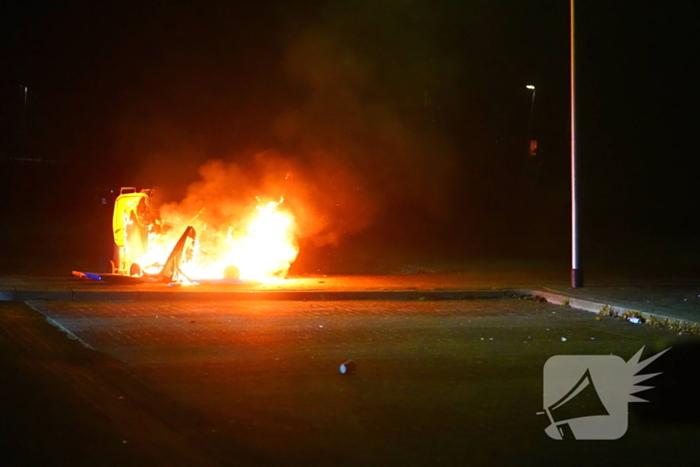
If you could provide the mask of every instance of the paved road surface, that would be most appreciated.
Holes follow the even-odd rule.
[[[465,301],[295,302],[30,302],[31,309],[19,304],[0,304],[5,382],[2,408],[8,415],[2,423],[7,446],[15,457],[49,465],[203,465],[208,462],[229,465],[567,465],[654,465],[675,460],[684,466],[696,462],[696,444],[700,430],[693,375],[698,339],[571,310],[530,300],[469,300]],[[619,355],[626,361],[644,345],[644,357],[674,347],[644,372],[665,372],[649,382],[657,388],[639,394],[651,400],[649,404],[631,404],[628,434],[616,441],[554,441],[545,434],[548,418],[534,414],[542,409],[543,365],[553,355]],[[348,358],[358,362],[356,375],[339,376],[338,365]],[[76,340],[45,324],[36,309]],[[54,457],[40,457],[37,449],[53,449]]]

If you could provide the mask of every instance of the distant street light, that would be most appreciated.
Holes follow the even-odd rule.
[[[28,87],[24,85],[19,85],[19,86],[23,91],[23,104],[24,102],[23,109],[26,116],[27,97]]]
[[[532,91],[531,107],[530,112],[531,117],[534,106],[536,91],[536,89],[534,85],[527,85],[526,88],[527,89]]]
[[[532,138],[533,117],[536,93],[536,89],[534,85],[526,85],[526,89],[527,89],[532,91],[531,104],[528,120],[528,136],[529,150],[528,155],[531,157],[535,157],[537,148],[537,140]]]
[[[19,137],[20,151],[24,151],[26,147],[27,131],[27,99],[28,87],[24,85],[19,85],[20,90],[23,94],[23,109],[21,117],[21,121],[19,127],[19,131],[18,135]]]

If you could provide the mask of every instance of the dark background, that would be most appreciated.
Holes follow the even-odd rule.
[[[156,186],[159,201],[180,200],[205,160],[221,159],[257,176],[254,155],[268,150],[304,169],[307,181],[321,188],[328,182],[317,168],[331,158],[346,175],[343,183],[364,193],[350,214],[342,206],[324,211],[333,221],[333,242],[312,233],[301,240],[301,254],[293,272],[385,272],[402,263],[423,264],[429,269],[456,269],[477,259],[553,260],[568,274],[570,184],[569,123],[569,4],[565,1],[447,1],[151,2],[24,1],[3,3],[0,74],[0,251],[2,272],[42,271],[99,267],[99,254],[109,247],[111,206],[100,201],[121,186]],[[577,7],[577,101],[584,266],[698,274],[696,169],[698,165],[694,63],[697,55],[693,2],[580,1]],[[528,157],[528,140],[538,139],[537,157]],[[538,87],[533,107],[527,83]]]

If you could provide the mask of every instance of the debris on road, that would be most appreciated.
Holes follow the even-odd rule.
[[[354,361],[350,360],[349,360],[340,364],[339,370],[340,374],[345,375],[347,375],[354,374],[356,369],[356,365]]]

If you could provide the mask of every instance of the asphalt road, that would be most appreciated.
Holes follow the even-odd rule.
[[[2,377],[0,433],[4,460],[10,465],[406,465],[656,465],[673,461],[681,465],[699,465],[696,445],[700,429],[697,391],[694,385],[700,339],[664,331],[529,300],[395,301],[100,302],[60,302],[0,303],[0,369]],[[669,351],[645,369],[644,373],[664,372],[645,384],[656,387],[638,394],[651,402],[630,404],[627,433],[618,440],[556,441],[544,434],[549,421],[543,412],[543,367],[555,355],[616,355],[627,361],[644,345],[643,359],[670,347]],[[351,358],[358,365],[354,375],[340,376],[338,364]]]

